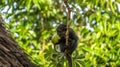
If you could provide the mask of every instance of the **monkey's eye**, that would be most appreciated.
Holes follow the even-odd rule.
[[[62,32],[62,30],[60,29],[58,29],[57,32]]]

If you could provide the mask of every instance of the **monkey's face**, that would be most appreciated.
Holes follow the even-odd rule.
[[[61,37],[65,36],[66,31],[63,30],[59,30],[58,29],[57,34]]]
[[[60,24],[57,28],[57,34],[61,37],[65,37],[66,31],[66,25],[64,24]]]

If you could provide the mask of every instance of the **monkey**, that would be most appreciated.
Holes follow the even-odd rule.
[[[60,51],[65,53],[66,58],[68,61],[69,67],[72,67],[72,60],[71,56],[73,52],[74,52],[77,47],[78,36],[76,35],[72,28],[68,27],[68,31],[69,35],[67,36],[69,36],[68,41],[68,45],[66,45],[66,34],[67,28],[67,24],[61,24],[57,27],[56,32],[57,30],[57,34],[59,37],[59,41],[55,44],[59,44],[60,48]]]

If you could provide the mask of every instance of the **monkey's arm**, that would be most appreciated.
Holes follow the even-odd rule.
[[[78,38],[74,31],[70,28],[69,31],[69,37],[68,41],[69,39],[69,44],[68,48],[70,55],[72,54],[75,49],[76,49],[77,45]]]

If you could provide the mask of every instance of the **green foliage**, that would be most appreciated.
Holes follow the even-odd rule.
[[[73,56],[73,63],[74,67],[119,67],[120,65],[120,26],[120,1],[118,0],[68,0],[68,4],[70,4],[72,11],[72,15],[71,22],[69,22],[70,26],[74,29],[79,37],[78,47],[74,53]],[[56,26],[58,26],[61,22],[66,23],[67,19],[66,8],[63,3],[63,0],[5,0],[7,1],[1,0],[0,3],[0,10],[1,14],[4,18],[6,23],[6,27],[11,31],[12,35],[14,38],[25,51],[28,55],[32,62],[36,64],[39,67],[66,67],[67,63],[65,59],[63,54],[56,52],[55,51],[51,42],[49,40],[48,42],[49,35],[50,36],[56,33]]]
[[[60,39],[59,35],[57,35],[57,33],[53,35],[51,39],[52,42],[55,46],[56,42],[57,44]]]

